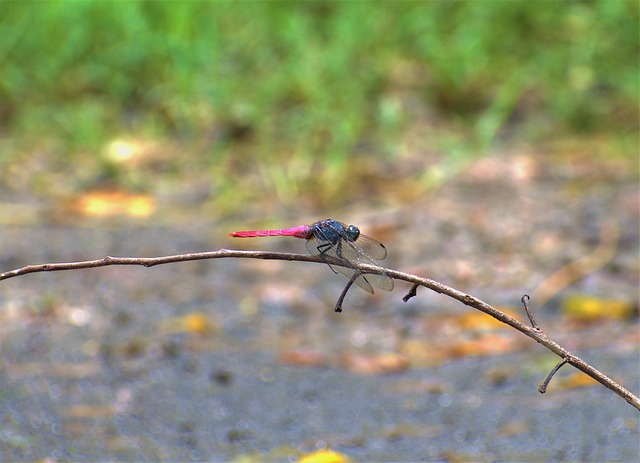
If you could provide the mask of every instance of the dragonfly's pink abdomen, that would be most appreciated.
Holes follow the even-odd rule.
[[[243,238],[277,236],[290,236],[307,239],[311,236],[312,231],[310,227],[305,225],[283,229],[262,230],[240,231],[230,233],[229,236]]]

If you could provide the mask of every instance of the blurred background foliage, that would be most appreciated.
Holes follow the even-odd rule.
[[[356,2],[199,2],[5,1],[0,4],[0,117],[2,186],[5,192],[29,191],[42,197],[63,197],[94,188],[121,188],[170,199],[174,204],[206,204],[206,211],[222,217],[238,213],[261,216],[277,207],[321,210],[369,197],[380,202],[410,199],[448,179],[469,160],[513,140],[537,145],[559,137],[601,143],[606,155],[636,156],[638,143],[639,61],[638,2],[604,0],[553,2],[510,1]]]

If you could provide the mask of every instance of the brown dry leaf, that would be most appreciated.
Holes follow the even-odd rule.
[[[508,325],[484,313],[475,311],[460,315],[457,319],[459,326],[465,330],[474,330],[481,331],[495,329],[509,329]],[[498,308],[503,312],[511,317],[516,318],[513,311],[510,309]]]
[[[122,191],[110,190],[98,190],[88,192],[77,198],[67,205],[67,209],[71,212],[80,215],[90,217],[98,217],[127,216],[137,218],[146,218],[152,215],[156,209],[156,202],[154,198],[148,195],[138,194],[134,194]]]
[[[349,457],[341,453],[328,449],[322,449],[314,452],[303,455],[298,459],[298,463],[348,463],[352,461]]]
[[[513,338],[507,337],[497,334],[488,333],[478,338],[471,340],[466,340],[455,343],[449,348],[449,352],[452,357],[479,356],[500,355],[513,352],[519,345]]]
[[[604,318],[609,318],[619,320],[625,320],[630,318],[634,315],[635,307],[631,301],[619,299],[606,299],[593,296],[576,294],[567,297],[562,301],[561,310],[564,315],[588,321],[596,320]]]
[[[409,359],[403,355],[395,353],[387,353],[375,355],[369,355],[350,353],[343,355],[340,362],[342,367],[350,371],[361,374],[369,375],[388,374],[406,371],[410,363]]]
[[[313,367],[324,366],[328,364],[328,360],[326,355],[316,351],[297,349],[299,350],[294,350],[282,352],[278,357],[278,363],[295,366],[308,366]]]

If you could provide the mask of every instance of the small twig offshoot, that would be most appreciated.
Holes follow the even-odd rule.
[[[417,289],[419,286],[419,284],[415,283],[417,284],[414,284],[406,295],[402,297],[403,302],[408,302],[408,300],[416,296],[417,294]]]
[[[355,272],[350,278],[348,282],[342,292],[335,306],[334,311],[338,313],[342,313],[342,304],[346,295],[348,291],[354,283],[357,278],[361,276],[361,272]]]
[[[542,394],[546,393],[546,392],[548,385],[555,374],[561,367],[567,363],[569,361],[565,358],[554,367],[547,377],[543,382],[538,388],[538,391]]]
[[[528,304],[529,299],[530,301],[530,295],[526,294],[522,296],[521,301],[524,307],[526,313],[530,321],[533,328],[537,330],[540,330],[539,326],[535,320],[530,310]]]
[[[573,357],[573,354],[569,353],[568,352],[568,356],[563,357],[562,361],[557,364],[548,375],[541,385],[538,387],[538,391],[542,394],[546,393],[547,388],[550,382],[555,374],[561,367],[569,362],[568,358],[569,356]],[[523,304],[526,313],[531,323],[532,327],[540,333],[543,334],[543,332],[535,320],[531,311],[528,304],[530,297],[528,294],[522,295],[521,301]]]
[[[560,366],[567,363],[591,377],[624,399],[640,411],[640,399],[629,391],[549,338],[540,330],[525,324],[472,296],[433,280],[377,266],[351,263],[350,267],[356,269],[360,274],[380,274],[387,275],[394,279],[406,281],[414,285],[412,289],[406,296],[407,300],[414,295],[417,286],[423,286],[436,292],[453,298],[468,306],[483,312],[521,332],[544,346],[563,359]],[[222,258],[247,258],[277,260],[311,262],[341,266],[345,265],[344,260],[327,256],[315,256],[274,252],[252,251],[239,251],[222,249],[217,251],[184,254],[151,258],[117,257],[108,256],[101,259],[81,262],[61,263],[50,263],[26,266],[0,274],[0,281],[15,277],[32,273],[93,268],[114,265],[139,265],[147,267],[164,264],[198,260]]]

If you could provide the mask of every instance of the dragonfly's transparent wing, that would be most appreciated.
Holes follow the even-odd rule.
[[[359,263],[376,266],[379,264],[372,259],[379,260],[383,260],[387,254],[386,248],[380,243],[372,238],[361,234],[355,242],[347,241],[343,241],[341,252],[343,258],[350,262]],[[364,289],[367,290],[366,286],[372,285],[385,290],[390,291],[394,288],[393,280],[390,276],[378,274],[364,274],[356,280],[356,283]]]
[[[342,240],[335,244],[318,238],[313,237],[308,239],[305,244],[310,254],[316,255],[336,257],[345,261],[345,265],[349,265],[351,261],[343,256],[348,246],[343,246],[344,242]],[[328,264],[331,269],[336,273],[340,273],[351,279],[356,272],[354,268],[348,266],[344,267],[336,265]],[[374,293],[373,289],[368,281],[369,277],[374,276],[369,274],[358,277],[355,281],[356,284],[369,293]],[[338,255],[337,249],[341,247],[341,255]],[[346,254],[350,254],[349,250]]]
[[[376,266],[378,264],[364,252],[358,245],[363,237],[366,246],[375,252],[376,260],[382,260],[386,255],[386,248],[374,239],[362,235],[354,242],[348,241],[346,237],[334,243],[319,237],[313,237],[307,240],[306,247],[310,254],[336,257],[345,260],[345,264],[356,263],[362,263]],[[355,283],[369,293],[374,293],[372,285],[385,290],[390,291],[394,288],[393,280],[390,276],[377,274],[363,274],[356,279]],[[353,267],[345,267],[329,264],[330,268],[335,272],[339,272],[351,279],[356,271]]]
[[[387,251],[384,245],[378,241],[368,236],[360,234],[358,238],[355,242],[355,246],[359,247],[367,256],[375,260],[382,260],[386,259],[387,255]]]
[[[392,291],[394,287],[394,283],[392,278],[387,274],[374,274],[366,274],[361,276],[356,282],[359,286],[363,287],[359,282],[359,280],[364,279],[369,283],[381,289],[388,291]]]

